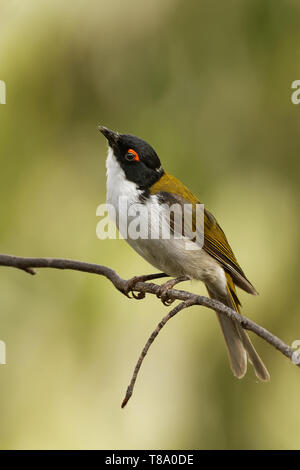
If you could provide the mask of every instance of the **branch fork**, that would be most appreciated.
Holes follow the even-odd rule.
[[[48,268],[64,270],[74,270],[98,275],[106,277],[114,286],[118,290],[129,297],[131,292],[133,298],[140,300],[145,298],[146,294],[151,294],[155,295],[161,299],[165,305],[169,305],[176,300],[180,301],[161,321],[151,335],[145,345],[140,355],[134,370],[133,375],[122,404],[123,409],[132,395],[138,374],[143,361],[151,345],[161,330],[169,320],[182,310],[194,305],[200,305],[204,306],[239,322],[244,329],[251,331],[263,339],[291,360],[293,364],[300,367],[300,360],[295,361],[295,350],[269,331],[261,326],[218,301],[207,297],[194,294],[186,291],[174,289],[175,284],[188,279],[184,277],[171,280],[162,285],[154,284],[148,281],[168,276],[164,273],[159,273],[142,276],[136,276],[128,280],[122,278],[112,269],[106,266],[73,260],[57,258],[31,258],[0,254],[0,266],[13,267],[34,275],[36,268]]]

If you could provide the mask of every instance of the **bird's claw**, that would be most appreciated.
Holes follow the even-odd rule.
[[[131,299],[132,298],[139,300],[144,299],[146,294],[143,292],[134,293],[134,287],[137,282],[142,281],[143,276],[135,276],[127,281],[125,286],[123,290],[122,288],[122,293]]]
[[[145,275],[135,276],[125,282],[125,287],[123,286],[119,289],[121,292],[129,298],[133,298],[139,300],[145,298],[146,294],[145,292],[141,292],[135,293],[134,290],[135,285],[139,282],[145,282],[164,277],[168,277],[168,275],[164,273],[156,273],[154,274],[147,274]]]
[[[162,301],[163,305],[168,306],[170,306],[176,299],[170,297],[169,291],[177,284],[179,283],[190,279],[189,276],[184,275],[168,281],[161,285],[156,295]]]
[[[168,306],[169,306],[176,300],[169,297],[169,291],[172,287],[167,281],[165,284],[161,285],[157,294],[156,294],[158,298],[162,301],[163,305]]]

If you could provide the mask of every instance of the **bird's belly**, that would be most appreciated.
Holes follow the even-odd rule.
[[[223,268],[207,253],[203,249],[195,250],[186,250],[184,240],[169,240],[162,239],[158,240],[147,240],[139,239],[135,240],[127,239],[127,242],[148,262],[161,271],[173,277],[177,277],[183,275],[187,275],[194,279],[200,280],[211,285],[217,286],[223,291],[226,285],[226,280]]]
[[[174,277],[179,276],[185,274],[184,263],[182,264],[178,255],[176,248],[172,246],[170,241],[166,240],[152,240],[136,239],[138,240],[126,239],[130,246],[148,262],[159,270],[169,275]]]

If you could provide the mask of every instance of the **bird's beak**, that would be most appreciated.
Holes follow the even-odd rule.
[[[103,126],[99,126],[99,130],[105,137],[107,139],[110,146],[117,143],[119,139],[119,134]]]

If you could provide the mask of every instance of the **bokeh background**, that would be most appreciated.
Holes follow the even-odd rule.
[[[1,252],[23,256],[66,257],[109,265],[125,277],[154,271],[121,240],[97,240],[96,235],[96,207],[105,200],[105,140],[96,129],[98,124],[142,137],[154,146],[168,171],[180,177],[215,215],[227,235],[239,261],[261,296],[253,297],[240,292],[244,313],[289,343],[300,338],[299,259],[299,137],[300,107],[291,103],[291,82],[300,78],[300,4],[295,0],[227,0],[180,0],[74,1],[0,0],[0,77],[7,85],[7,105],[0,105],[1,211],[0,234]],[[0,338],[7,344],[7,365],[0,367],[0,448],[5,449],[106,449],[179,449],[300,448],[300,370],[258,337],[253,340],[271,372],[271,383],[258,383],[251,369],[241,382],[231,375],[223,340],[214,313],[201,307],[185,311],[172,320],[158,338],[143,365],[132,400],[124,411],[119,408],[140,350],[167,309],[152,296],[141,302],[128,300],[101,277],[70,271],[40,270],[34,278],[21,271],[0,268]],[[187,288],[204,293],[203,287],[195,282]]]

